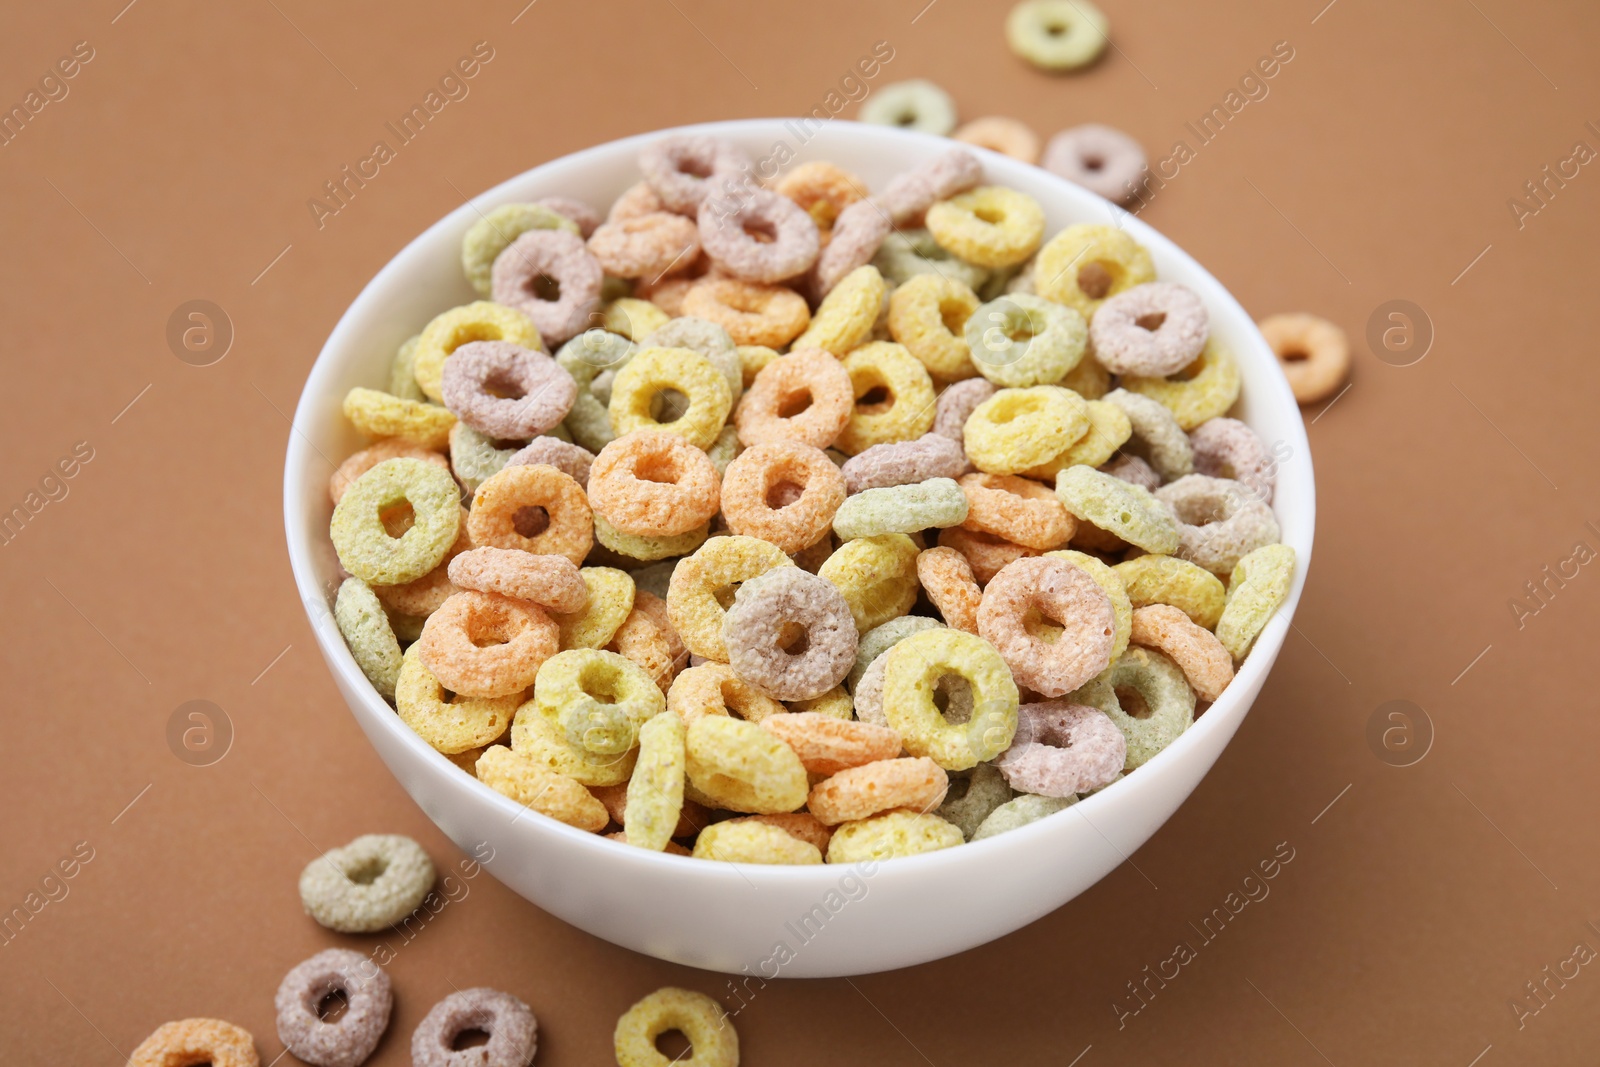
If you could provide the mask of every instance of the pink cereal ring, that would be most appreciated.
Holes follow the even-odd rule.
[[[852,271],[870,262],[893,227],[890,215],[884,206],[871,198],[849,204],[838,216],[831,230],[828,244],[820,252],[812,274],[812,294],[819,299],[827,295],[839,281]]]
[[[921,216],[934,203],[949,198],[974,187],[983,179],[983,167],[977,156],[966,148],[952,148],[939,156],[891,180],[878,199],[896,226]]]
[[[1144,176],[1147,158],[1137,141],[1113,127],[1096,124],[1086,124],[1059,132],[1048,141],[1041,162],[1041,166],[1110,200],[1125,203],[1131,200]]]
[[[571,375],[548,356],[505,341],[472,341],[457,348],[444,366],[442,394],[446,407],[468,426],[493,439],[526,440],[554,428],[568,414],[577,396],[577,386]]]
[[[1148,377],[1163,377],[1180,371],[1199,357],[1208,336],[1209,320],[1205,306],[1191,290],[1175,283],[1151,282],[1134,286],[1106,300],[1095,313],[1089,328],[1096,359],[1110,372]]]
[[[496,990],[479,987],[454,992],[436,1004],[418,1025],[412,1036],[411,1053],[413,1067],[525,1067],[532,1062],[537,1051],[537,1020],[529,1006],[518,998]],[[475,1030],[488,1035],[489,1041],[481,1046],[457,1050],[456,1042],[462,1035]]]
[[[278,1036],[297,1059],[319,1067],[358,1067],[370,1057],[388,1025],[394,1000],[389,977],[374,961],[362,953],[336,948],[322,951],[291,969],[282,981],[275,997]],[[349,1006],[337,1021],[329,1023],[319,1017],[319,1006],[327,996],[341,993]]]
[[[801,349],[771,361],[757,373],[751,387],[741,398],[733,418],[740,442],[747,447],[775,440],[791,440],[816,448],[828,448],[845,428],[854,409],[855,397],[849,374],[838,359],[822,349]]]
[[[527,601],[560,613],[573,613],[581,610],[587,601],[588,592],[577,565],[563,556],[531,553],[518,549],[482,547],[462,552],[450,561],[448,572],[451,583],[460,589],[499,594],[518,600]]]
[[[718,178],[698,209],[699,236],[702,246],[715,265],[733,277],[749,281],[775,283],[805,272],[817,260],[820,244],[818,228],[809,214],[791,199],[741,178]]]
[[[561,344],[587,327],[590,316],[599,306],[603,272],[600,264],[579,235],[556,229],[532,229],[521,235],[496,257],[491,274],[491,296],[495,302],[522,312],[533,322],[543,340],[550,345]],[[547,286],[555,287],[554,299],[540,294]]]
[[[1275,486],[1278,462],[1268,454],[1260,438],[1247,424],[1233,418],[1217,417],[1206,421],[1189,433],[1196,472],[1207,476],[1233,479],[1237,481],[1264,503],[1271,503]]]
[[[535,203],[547,207],[575,223],[584,239],[589,237],[602,221],[598,212],[586,202],[575,198],[563,196],[551,196],[539,199]]]
[[[1005,565],[986,585],[978,614],[979,635],[993,645],[1011,669],[1017,683],[1048,697],[1060,697],[1084,685],[1109,665],[1115,630],[1115,616],[1109,597],[1086,571],[1063,560],[1045,557],[1026,557]],[[1036,624],[1030,616],[1035,612],[1043,618]]]
[[[639,165],[646,181],[668,210],[683,215],[693,215],[709,193],[710,178],[744,174],[752,167],[749,157],[729,141],[705,135],[677,135],[660,138],[640,152]]]
[[[694,221],[681,216],[661,211],[609,221],[597,228],[588,243],[588,248],[606,273],[622,278],[658,280],[662,276],[680,270],[686,270],[695,262],[700,246],[700,237]]]
[[[999,391],[996,386],[985,378],[977,377],[957,382],[947,387],[937,399],[935,421],[931,432],[950,438],[959,443],[963,441],[965,423],[976,408]]]
[[[578,445],[551,436],[541,436],[535,438],[526,446],[512,455],[503,466],[544,464],[553,467],[572,478],[581,486],[587,487],[590,470],[595,457],[590,451]]]
[[[966,455],[960,443],[934,431],[909,441],[890,442],[874,445],[847,460],[841,468],[848,492],[854,494],[868,489],[918,483],[934,478],[960,479],[970,468]]]
[[[1067,797],[1098,789],[1118,779],[1126,760],[1126,738],[1114,722],[1100,710],[1057,699],[1020,706],[1017,731],[1010,747],[993,762],[1009,784],[1019,792],[1051,797]]]

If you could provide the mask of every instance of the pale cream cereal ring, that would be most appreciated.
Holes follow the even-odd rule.
[[[1093,62],[1104,50],[1108,42],[1108,23],[1103,13],[1089,0],[1025,0],[1013,7],[1006,20],[1007,42],[1014,52],[1039,68],[1050,71],[1064,71],[1079,68]]]
[[[1082,359],[1058,384],[1079,394],[1087,400],[1101,399],[1111,387],[1110,374],[1097,360],[1092,351],[1086,351]]]
[[[522,312],[488,301],[477,301],[444,312],[432,319],[421,333],[415,356],[415,378],[425,395],[436,402],[442,400],[443,369],[446,361],[458,346],[476,341],[505,341],[533,350],[543,349],[542,339],[532,321]]]
[[[849,496],[835,514],[833,522],[835,535],[846,541],[895,533],[909,534],[932,528],[942,528],[960,525],[968,516],[968,500],[960,486],[950,478],[932,478],[919,483],[869,489]]]
[[[685,747],[686,729],[680,717],[669,711],[651,718],[639,730],[639,755],[634,772],[627,785],[626,804],[620,819],[630,844],[653,851],[664,851],[679,824],[683,808],[686,758]]]
[[[729,665],[741,679],[782,701],[818,698],[841,683],[853,665],[859,637],[848,604],[833,583],[796,567],[774,569],[742,584],[725,616],[723,638],[729,654]]]
[[[964,770],[994,757],[1008,747],[1016,730],[1019,695],[1010,669],[997,650],[984,639],[948,627],[914,634],[896,644],[886,655],[883,703],[889,725],[900,733],[907,751],[914,756],[927,756],[947,770]],[[946,674],[960,674],[972,688],[973,714],[965,723],[950,723],[932,699],[937,681]]]
[[[714,660],[727,662],[727,649],[722,635],[725,613],[723,596],[729,605],[739,584],[777,567],[794,566],[793,562],[778,546],[754,537],[736,535],[711,539],[693,554],[680,561],[672,576],[667,597],[669,618],[690,652]]]
[[[1041,145],[1038,136],[1024,122],[1007,117],[991,116],[968,121],[950,135],[955,140],[989,149],[1029,164],[1037,163]]]
[[[739,1060],[738,1036],[722,1006],[710,996],[679,988],[665,987],[638,1001],[618,1020],[613,1039],[616,1062],[621,1067],[668,1067],[676,1061],[684,1067],[737,1067]],[[686,1060],[671,1061],[657,1049],[656,1041],[663,1033],[676,1030],[690,1042],[694,1055]]]
[[[808,782],[804,766],[792,748],[753,722],[723,716],[703,715],[688,723],[686,735],[687,776],[696,788],[723,809],[748,813],[774,813],[795,811],[806,802]]]
[[[926,229],[919,228],[906,231],[893,231],[885,235],[871,261],[889,284],[899,285],[920,274],[933,273],[958,281],[975,291],[985,285],[992,274],[986,269],[957,259],[939,245]]]
[[[851,864],[919,854],[960,845],[965,841],[960,829],[936,815],[902,810],[893,810],[870,818],[841,825],[831,839],[825,860],[831,864]]]
[[[413,913],[431,890],[435,880],[435,867],[426,852],[413,839],[400,835],[367,834],[315,858],[302,870],[298,886],[304,911],[323,927],[344,933],[371,933],[395,925]]]
[[[450,468],[456,479],[468,493],[474,493],[481,483],[504,467],[517,450],[514,443],[509,447],[499,447],[495,439],[485,435],[462,422],[457,422],[449,434]]]
[[[978,614],[979,634],[999,651],[1017,682],[1047,697],[1058,697],[1073,691],[1109,666],[1117,622],[1109,597],[1087,572],[1064,561],[1047,558],[1025,558],[1007,565],[986,585]]]
[[[670,319],[669,313],[647,300],[630,297],[620,297],[609,302],[602,308],[600,325],[605,331],[616,334],[626,340],[634,341],[665,325]]]
[[[1163,482],[1181,478],[1193,472],[1192,448],[1186,433],[1166,406],[1146,396],[1119,388],[1106,394],[1104,402],[1116,406],[1127,416],[1131,429],[1130,440],[1134,443],[1123,442],[1127,451],[1146,460]]]
[[[1134,286],[1155,280],[1155,268],[1149,252],[1120,229],[1112,225],[1079,223],[1067,227],[1045,244],[1038,253],[1034,273],[1034,283],[1038,295],[1073,308],[1091,322],[1100,304],[1107,298]]]
[[[913,275],[898,286],[890,296],[888,326],[892,337],[922,362],[936,381],[949,382],[973,377],[978,371],[964,336],[965,325],[980,303],[971,288],[959,281],[936,273]]]
[[[820,854],[825,853],[834,828],[821,824],[811,813],[803,812],[750,815],[727,820],[717,825],[727,825],[731,823],[759,823],[778,828],[798,840],[816,847]]]
[[[1139,608],[1133,611],[1131,637],[1134,644],[1162,651],[1178,665],[1201,700],[1215,701],[1233,678],[1233,658],[1213,633],[1197,625],[1179,607],[1157,604]]]
[[[1091,123],[1063,130],[1047,142],[1040,166],[1113,202],[1125,204],[1133,202],[1148,171],[1146,155],[1137,141],[1114,127]]]
[[[1217,575],[1230,574],[1241,558],[1256,549],[1279,541],[1280,530],[1271,508],[1238,482],[1193,473],[1155,490],[1155,497],[1169,508],[1177,520],[1179,544],[1171,554],[1190,561]]]
[[[815,713],[835,720],[848,721],[853,718],[853,702],[850,694],[842,684],[817,697],[809,699],[784,702],[786,706],[793,714]]]
[[[918,578],[926,595],[950,627],[974,634],[978,633],[977,615],[982,596],[967,559],[954,549],[946,547],[937,547],[919,552],[917,563]]]
[[[401,344],[391,365],[388,392],[400,398],[419,401],[427,399],[415,379],[415,357],[420,338],[420,334],[413,336]]]
[[[759,372],[772,362],[781,357],[780,353],[769,347],[757,345],[737,345],[736,351],[740,364],[744,390],[748,391],[752,387]]]
[[[784,438],[822,450],[832,444],[846,427],[854,408],[855,398],[849,373],[835,356],[820,349],[803,349],[775,358],[762,367],[733,414],[739,440],[748,447]]]
[[[940,628],[941,624],[937,620],[923,616],[906,615],[897,617],[863,633],[858,649],[856,664],[847,679],[846,686],[852,693],[856,690],[866,671],[883,653],[903,639],[923,630]]]
[[[469,510],[468,529],[474,545],[527,551],[537,554],[558,554],[580,565],[593,544],[592,512],[583,488],[574,479],[551,466],[539,464],[507,466],[480,485]]]
[[[1302,404],[1315,403],[1331,395],[1347,377],[1350,369],[1350,352],[1348,338],[1338,326],[1324,319],[1305,313],[1272,315],[1256,324],[1277,357],[1281,368],[1297,401]]]
[[[667,692],[667,709],[680,717],[686,724],[706,715],[735,716],[753,722],[761,722],[772,716],[788,714],[786,708],[779,702],[738,677],[727,664],[710,662],[682,670]]]

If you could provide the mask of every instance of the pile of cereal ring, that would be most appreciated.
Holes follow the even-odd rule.
[[[397,352],[387,390],[353,388],[343,412],[372,442],[333,474],[331,539],[345,573],[333,613],[357,663],[410,729],[467,773],[540,814],[634,847],[729,862],[812,864],[904,856],[982,839],[1050,814],[1142,767],[1218,698],[1289,590],[1295,562],[1270,508],[1279,457],[1229,412],[1240,394],[1240,370],[1193,291],[1157,278],[1150,253],[1117,227],[1076,223],[1047,238],[1041,204],[1017,190],[985,183],[980,159],[960,145],[870,192],[859,178],[827,162],[803,162],[764,186],[739,147],[708,135],[670,135],[650,144],[638,159],[643,178],[601,214],[568,197],[494,208],[465,234],[461,264],[483,299],[441,312]]]

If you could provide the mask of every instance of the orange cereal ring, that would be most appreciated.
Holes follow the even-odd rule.
[[[959,483],[968,500],[968,517],[961,525],[967,529],[996,535],[1026,547],[1045,551],[1063,546],[1071,539],[1077,524],[1051,488],[1022,477],[981,473],[961,476]]]
[[[995,535],[969,530],[959,527],[952,527],[939,531],[938,546],[953,548],[966,558],[978,583],[985,586],[1004,567],[1017,559],[1039,555],[1038,551],[1009,541]]]
[[[730,529],[737,534],[760,538],[792,554],[814,545],[826,536],[837,510],[846,498],[845,480],[839,469],[820,449],[792,441],[777,440],[747,448],[729,464],[722,488],[721,509]],[[799,490],[797,496],[779,495],[785,485]]]
[[[593,545],[593,514],[583,488],[573,479],[550,465],[535,464],[508,466],[485,481],[474,496],[468,516],[469,533],[475,545],[565,556],[575,564],[581,564]]]
[[[820,823],[831,825],[863,819],[890,809],[907,809],[919,812],[929,812],[941,805],[948,788],[948,774],[938,763],[926,756],[885,759],[840,771],[812,788],[809,794],[807,807]]]
[[[750,815],[724,821],[731,823],[762,823],[782,830],[797,839],[815,847],[821,852],[825,852],[833,832],[833,828],[823,824],[808,812],[802,812]]]
[[[401,438],[384,438],[348,457],[337,469],[330,479],[329,486],[330,500],[336,505],[350,486],[363,474],[379,463],[396,458],[408,458],[422,460],[448,467],[448,461],[441,453],[427,449]]]
[[[717,512],[721,479],[707,454],[681,435],[662,431],[640,430],[622,436],[605,445],[591,466],[587,491],[592,510],[622,533],[650,537],[668,537],[684,534],[706,523]]]
[[[765,718],[759,724],[794,749],[808,773],[820,775],[834,775],[846,769],[897,757],[902,747],[900,735],[886,726],[837,718],[816,712],[794,712]]]
[[[464,551],[449,562],[449,580],[460,589],[499,594],[516,599],[531,602],[552,611],[569,613],[581,610],[589,595],[576,564],[566,557],[555,555],[537,555],[519,550],[484,547]]]
[[[676,274],[660,277],[652,281],[642,279],[636,283],[634,291],[638,299],[646,300],[670,317],[676,317],[684,314],[684,300],[690,290],[703,279],[700,275]]]
[[[666,212],[655,212],[609,222],[598,227],[588,241],[588,249],[607,274],[622,278],[658,280],[663,275],[688,268],[694,261],[700,249],[700,236],[694,220]]]
[[[638,590],[634,608],[615,632],[606,650],[627,658],[648,673],[664,695],[669,689],[677,667],[687,658],[687,652],[680,660],[676,650],[682,648],[681,643],[676,641],[676,634],[650,613],[640,609],[638,600],[651,595]]]
[[[493,593],[465,591],[452,595],[427,620],[415,647],[423,663],[447,689],[471,698],[493,698],[521,692],[531,685],[541,665],[558,651],[559,631],[555,622],[535,605]]]
[[[613,203],[607,213],[606,222],[615,222],[654,213],[664,212],[668,210],[665,204],[657,194],[648,181],[640,180],[626,190]]]
[[[950,547],[936,547],[919,552],[917,563],[918,579],[925,593],[950,627],[974,634],[978,633],[977,616],[982,594],[974,577],[972,567],[961,553]]]
[[[780,285],[754,283],[728,278],[708,278],[695,281],[682,297],[681,314],[708,320],[723,328],[737,345],[784,346],[805,331],[810,321],[810,311],[805,299],[793,290]]]
[[[1179,608],[1161,603],[1135,609],[1132,615],[1131,643],[1163,652],[1177,664],[1199,697],[1208,701],[1215,701],[1233,678],[1233,658],[1214,633],[1196,624]]]
[[[776,181],[773,186],[776,192],[794,201],[810,215],[819,230],[822,241],[826,243],[834,223],[843,210],[866,196],[866,185],[861,179],[831,163],[823,161],[814,161],[796,165]]]
[[[1048,697],[1059,697],[1078,689],[1108,667],[1117,622],[1109,596],[1085,570],[1056,558],[1026,558],[1005,566],[986,586],[979,612],[979,634],[999,651],[1018,683]]]
[[[706,715],[732,715],[753,722],[761,722],[773,716],[789,716],[784,705],[740,679],[727,664],[706,663],[683,670],[673,682],[667,694],[667,710],[677,714],[686,724]]]
[[[891,336],[921,362],[937,381],[948,382],[975,377],[979,372],[972,360],[972,351],[965,341],[964,332],[967,321],[979,306],[980,300],[971,288],[959,281],[934,272],[913,275],[894,290],[889,302],[888,326]]]
[[[128,1067],[186,1067],[191,1064],[209,1063],[214,1067],[259,1067],[260,1061],[250,1032],[230,1023],[212,1018],[191,1018],[163,1024],[135,1049],[128,1061]]]
[[[1026,124],[1011,118],[993,116],[981,118],[965,123],[951,134],[952,139],[992,150],[1030,164],[1038,162],[1041,147],[1039,137]]]
[[[758,371],[750,388],[741,399],[734,414],[734,424],[743,445],[751,446],[774,440],[791,440],[820,449],[830,446],[847,425],[855,405],[850,375],[838,359],[822,349],[803,349],[774,359]]]
[[[1338,326],[1324,319],[1307,314],[1277,314],[1262,320],[1256,324],[1275,354],[1297,401],[1302,404],[1314,403],[1332,394],[1349,373],[1350,355],[1348,338]]]
[[[691,555],[679,561],[671,577],[667,598],[669,618],[690,652],[712,660],[727,662],[727,649],[722,635],[726,604],[730,604],[739,584],[777,567],[794,565],[792,560],[776,545],[754,537],[732,535],[710,539]]]

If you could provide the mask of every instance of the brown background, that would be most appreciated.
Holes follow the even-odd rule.
[[[300,913],[295,878],[315,852],[371,830],[411,833],[446,866],[461,856],[406,798],[356,730],[316,653],[287,569],[278,500],[287,421],[313,357],[344,306],[401,244],[468,196],[536,163],[603,140],[682,122],[809,111],[878,39],[896,50],[877,83],[927,75],[948,87],[965,117],[1010,113],[1046,132],[1091,119],[1123,127],[1159,155],[1281,39],[1295,58],[1143,213],[1221,277],[1254,314],[1308,309],[1344,325],[1356,345],[1353,387],[1331,407],[1308,410],[1321,508],[1315,563],[1294,630],[1252,715],[1196,794],[1130,863],[1034,927],[966,955],[896,974],[770,985],[736,1019],[748,1063],[1164,1063],[1576,1063],[1600,1041],[1600,973],[1587,966],[1519,1023],[1509,1001],[1582,942],[1600,948],[1600,902],[1592,648],[1600,579],[1586,566],[1519,628],[1507,600],[1596,535],[1593,302],[1600,176],[1587,167],[1520,229],[1505,202],[1581,139],[1600,148],[1593,4],[1525,5],[1506,0],[1226,2],[1153,8],[1106,0],[1117,50],[1083,75],[1050,79],[1007,53],[1000,5],[951,0],[770,6],[712,0],[433,4],[97,0],[71,11],[13,6],[0,39],[0,101],[12,103],[81,39],[96,56],[0,155],[6,393],[0,506],[19,504],[56,461],[87,440],[95,457],[0,555],[6,717],[0,907],[17,906],[80,840],[95,857],[0,953],[0,1060],[114,1065],[163,1020],[214,1014],[253,1030],[265,1063],[278,1056],[271,996],[289,966],[329,944],[376,945],[323,931]],[[642,958],[567,928],[483,876],[410,943],[391,935],[398,1014],[374,1062],[407,1063],[411,1028],[451,987],[490,984],[523,996],[541,1018],[541,1064],[608,1062],[611,1025],[633,999],[668,981],[726,996],[723,978]],[[305,204],[480,39],[496,51],[471,88],[319,231]],[[1281,841],[1296,858],[1178,977],[1120,1029],[1111,1006],[1226,896]],[[168,314],[197,297],[221,304],[237,332],[227,358],[202,369],[178,361],[164,339]],[[1364,342],[1369,315],[1391,298],[1417,302],[1437,333],[1427,358],[1403,369],[1378,361]],[[191,698],[219,704],[236,734],[222,762],[197,769],[168,750],[167,719]],[[1421,763],[1397,769],[1368,742],[1368,718],[1394,698],[1425,708],[1435,738]]]

